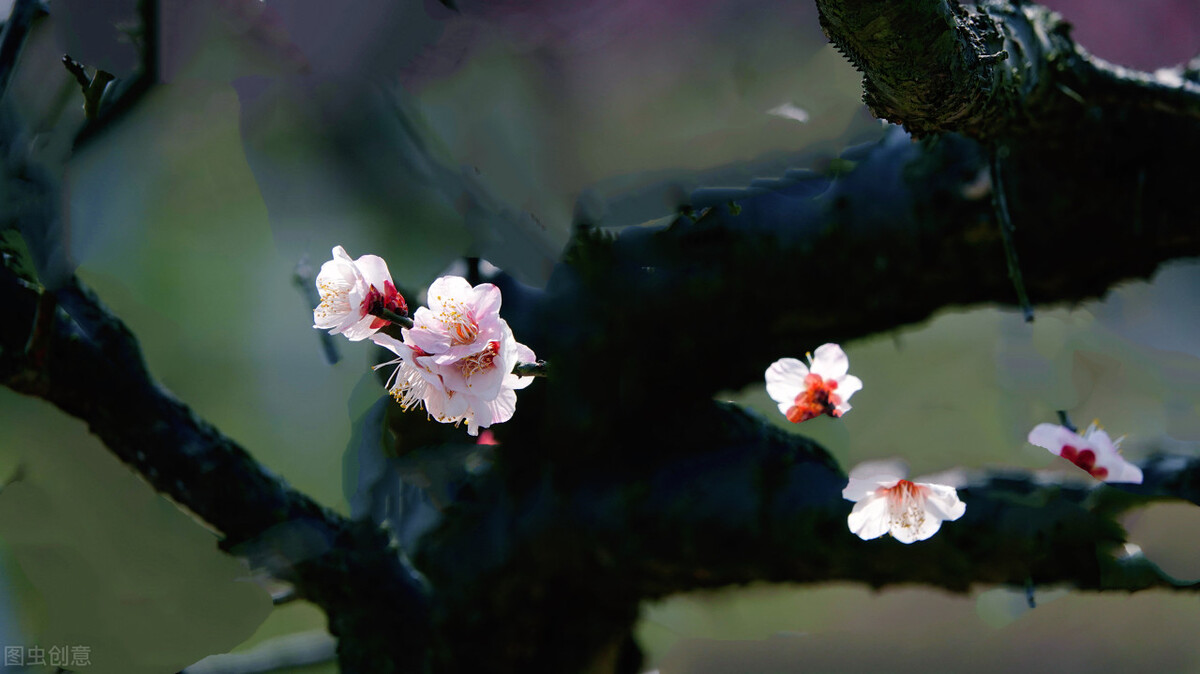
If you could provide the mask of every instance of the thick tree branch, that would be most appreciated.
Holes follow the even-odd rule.
[[[1171,81],[1108,64],[1085,53],[1069,37],[1069,26],[1057,14],[1033,4],[987,1],[965,7],[956,0],[817,0],[823,29],[838,49],[864,74],[865,102],[877,116],[902,125],[917,137],[937,132],[958,132],[984,141],[1036,131],[1063,130],[1062,123],[1092,106],[1106,108],[1115,119],[1117,110],[1141,108],[1200,121],[1200,87],[1179,77]]]
[[[371,524],[350,522],[320,506],[263,469],[244,449],[204,421],[152,380],[142,361],[138,347],[128,328],[75,279],[56,293],[58,301],[42,367],[34,367],[24,350],[39,306],[40,292],[5,269],[0,269],[0,303],[7,317],[0,328],[0,380],[14,390],[45,399],[84,422],[116,456],[139,472],[153,487],[190,510],[223,534],[222,547],[267,568],[272,574],[295,585],[299,594],[327,610],[331,632],[341,637],[339,648],[343,671],[373,672],[418,669],[428,646],[427,611],[428,589],[423,579],[389,547],[386,534]],[[381,624],[394,625],[394,629],[379,630]]]
[[[787,355],[798,355],[825,342],[845,342],[918,322],[947,307],[984,303],[1017,303],[990,197],[988,154],[978,144],[954,135],[914,144],[898,129],[881,143],[845,155],[855,169],[836,179],[801,170],[742,189],[702,190],[693,195],[697,207],[712,206],[697,222],[681,216],[666,226],[628,227],[616,237],[583,229],[552,279],[536,313],[521,324],[536,352],[555,365],[555,376],[578,382],[581,388],[560,400],[594,399],[593,381],[619,379],[623,388],[607,405],[657,407],[662,399],[735,389],[760,381],[768,363]],[[1090,160],[1059,157],[1085,173],[1081,183],[1053,179],[1057,160],[1012,151],[1003,174],[1025,288],[1034,304],[1072,303],[1101,296],[1121,280],[1148,277],[1165,261],[1200,255],[1200,206],[1187,186],[1190,176],[1171,157],[1181,145],[1131,143],[1088,150]],[[1146,163],[1096,168],[1094,153],[1139,152]],[[1199,128],[1179,140],[1183,148],[1200,146]],[[719,337],[707,326],[715,315],[729,336]],[[731,199],[740,206],[736,216],[725,206]],[[1142,200],[1135,200],[1140,173]],[[572,418],[565,409],[555,419]]]
[[[847,478],[821,447],[730,405],[710,402],[624,436],[642,452],[680,442],[686,449],[668,460],[650,456],[639,462],[612,463],[585,476],[547,470],[527,483],[498,472],[477,486],[478,503],[465,504],[424,540],[419,562],[441,589],[440,629],[456,657],[450,671],[512,671],[523,667],[546,671],[578,671],[582,658],[616,639],[629,624],[639,602],[677,592],[760,581],[816,583],[832,581],[860,581],[875,586],[918,583],[960,592],[982,585],[1068,584],[1085,590],[1134,591],[1155,588],[1200,590],[1200,586],[1175,581],[1141,556],[1127,556],[1119,514],[1159,498],[1183,498],[1197,502],[1200,458],[1160,457],[1145,464],[1146,484],[1130,488],[1103,485],[1093,489],[1043,484],[1019,474],[982,477],[960,491],[967,513],[928,540],[908,546],[887,538],[864,543],[848,530],[846,519],[853,505],[840,496]],[[517,447],[507,453],[527,453],[529,447]],[[686,419],[690,427],[672,425]]]

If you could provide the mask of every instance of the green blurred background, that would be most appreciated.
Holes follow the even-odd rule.
[[[400,285],[419,288],[465,254],[481,255],[533,285],[544,282],[579,208],[593,209],[607,226],[631,225],[670,213],[695,186],[741,186],[792,167],[820,169],[848,145],[876,140],[884,130],[860,105],[859,76],[824,42],[811,2],[461,3],[460,15],[424,3],[356,3],[357,19],[316,4],[226,1],[167,4],[164,13],[163,80],[120,124],[80,149],[65,169],[68,217],[61,235],[82,277],[137,333],[151,370],[169,389],[291,483],[331,508],[348,511],[341,470],[352,423],[372,402],[368,366],[385,359],[370,346],[340,342],[341,363],[324,361],[307,301],[290,279],[302,258],[318,266],[333,245],[385,257]],[[1066,464],[1023,441],[1028,429],[1067,408],[1081,424],[1098,416],[1134,460],[1159,447],[1195,452],[1200,434],[1200,263],[1167,266],[1149,283],[1128,283],[1097,303],[1041,310],[1031,326],[1012,311],[981,307],[944,312],[927,323],[846,345],[852,371],[866,383],[844,420],[816,419],[802,427],[848,468],[863,460],[903,456],[916,475],[948,469],[1023,468],[1079,480]],[[7,646],[88,646],[94,672],[170,672],[228,650],[282,661],[303,649],[329,650],[322,612],[300,601],[276,608],[249,567],[217,551],[212,532],[154,492],[104,450],[82,423],[5,389],[0,391],[0,477],[20,476],[0,491],[0,642]],[[1200,671],[1199,606],[1192,596],[1158,593],[1100,596],[1039,587],[1039,608],[1028,610],[1023,589],[983,588],[961,597],[914,587],[875,592],[856,586],[795,587],[766,585],[673,597],[645,606],[638,636],[651,664],[663,673],[853,671]],[[47,140],[39,151],[51,156],[82,120],[75,84],[57,62],[63,51],[98,64],[123,53],[119,29],[90,41],[76,31],[82,4],[58,1],[30,38],[8,98],[25,124]],[[1112,61],[1152,69],[1188,59],[1200,46],[1200,9],[1193,2],[1062,2],[1084,45]],[[1200,517],[1190,505],[1158,505],[1130,516],[1131,537],[1153,561],[1181,579],[1200,579],[1195,545]],[[722,394],[785,424],[758,384]],[[331,663],[277,671],[336,672]]]

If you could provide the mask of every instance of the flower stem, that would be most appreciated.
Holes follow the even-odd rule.
[[[1068,414],[1065,410],[1058,410],[1057,413],[1061,425],[1074,433],[1078,432],[1077,427],[1073,425]]]
[[[380,306],[372,309],[371,314],[380,318],[387,320],[404,328],[412,328],[414,324],[411,318],[396,313],[384,307]]]
[[[518,363],[511,372],[519,376],[546,377],[548,374],[548,364],[542,359],[532,363]]]

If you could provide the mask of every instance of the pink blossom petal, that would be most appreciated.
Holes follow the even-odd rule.
[[[369,337],[376,333],[376,329],[371,327],[374,321],[374,317],[368,315],[357,320],[344,329],[342,334],[351,341],[360,341]]]
[[[516,394],[510,389],[503,389],[496,398],[486,404],[491,414],[491,420],[489,425],[492,424],[505,422],[511,419],[515,412]]]
[[[472,296],[472,289],[470,285],[464,278],[455,276],[443,276],[435,280],[430,286],[427,293],[427,300],[430,310],[436,314],[442,313],[449,305],[452,309],[454,304],[466,304]]]
[[[518,342],[516,345],[518,362],[529,363],[535,363],[537,359],[535,352],[527,346]]]
[[[387,334],[379,332],[377,332],[370,336],[370,340],[378,345],[388,349],[400,356],[404,356],[408,354],[402,342]]]
[[[477,316],[489,316],[493,315],[498,316],[502,301],[500,288],[490,283],[486,283],[473,287],[472,292],[473,297],[469,300]]]

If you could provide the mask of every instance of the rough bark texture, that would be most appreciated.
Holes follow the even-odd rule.
[[[1200,86],[1184,78],[1184,67],[1165,77],[1131,71],[1090,56],[1070,40],[1070,25],[1054,12],[1035,4],[989,0],[965,6],[956,0],[866,0],[817,0],[822,27],[832,42],[864,76],[865,102],[877,116],[905,126],[916,137],[953,131],[985,142],[1039,133],[1061,134],[1069,128],[1063,124],[1092,107],[1110,111],[1142,109],[1200,121]]]
[[[14,256],[0,270],[0,379],[13,390],[46,399],[85,422],[115,454],[161,491],[223,533],[223,548],[261,563],[327,611],[344,672],[436,671],[635,671],[639,657],[628,635],[640,601],[680,591],[754,581],[920,583],[961,591],[977,583],[1072,583],[1085,589],[1126,591],[1179,586],[1140,557],[1122,557],[1118,513],[1150,500],[1179,497],[1200,504],[1200,460],[1160,457],[1145,465],[1145,486],[1088,490],[1038,485],[1022,476],[982,478],[962,492],[968,514],[922,545],[860,541],[845,530],[844,474],[821,447],[711,398],[715,392],[759,381],[768,362],[803,345],[847,341],[920,321],[942,307],[1015,300],[988,192],[988,154],[1000,154],[1026,283],[1034,303],[1074,302],[1101,295],[1122,279],[1147,277],[1166,260],[1200,254],[1200,212],[1184,161],[1200,148],[1192,84],[1172,86],[1098,64],[1075,50],[1063,25],[1041,7],[993,4],[971,11],[953,2],[819,1],[824,27],[866,76],[867,102],[878,113],[927,138],[916,145],[900,134],[845,156],[854,169],[836,178],[800,171],[741,190],[697,192],[701,216],[609,235],[583,228],[545,292],[524,296],[525,309],[508,316],[515,330],[554,366],[551,376],[522,393],[520,414],[495,430],[502,443],[492,470],[463,488],[437,529],[422,539],[415,570],[375,524],[341,519],[290,488],[154,382],[128,329],[72,277],[48,291],[15,272]],[[49,227],[56,214],[55,189],[10,163],[7,178],[25,182],[33,201],[18,216],[23,231]],[[754,339],[730,341],[716,324],[731,324]]]
[[[6,269],[0,269],[0,303],[7,317],[0,329],[0,379],[13,390],[45,399],[80,420],[119,458],[141,474],[154,488],[196,514],[223,534],[222,549],[249,558],[255,565],[296,586],[299,595],[321,605],[329,615],[331,632],[342,637],[338,648],[346,671],[387,671],[385,664],[420,663],[427,639],[428,589],[423,578],[389,548],[387,536],[374,526],[350,522],[313,502],[267,471],[234,442],[192,412],[149,377],[130,330],[76,282],[54,294],[58,307]],[[402,625],[406,628],[381,633],[380,624]],[[36,320],[45,311],[53,312],[51,320]],[[45,329],[30,340],[35,324]]]

